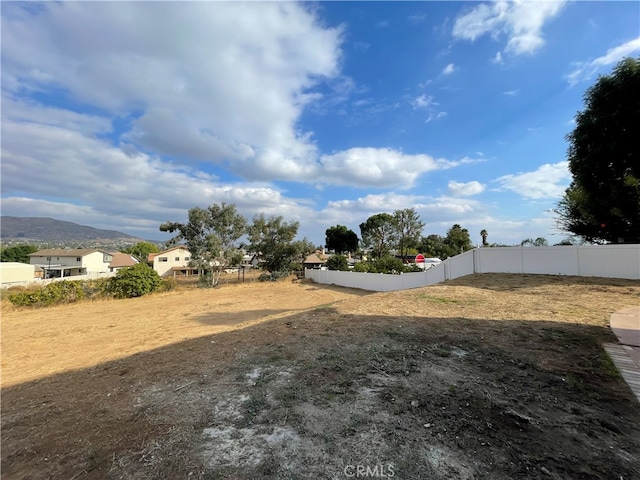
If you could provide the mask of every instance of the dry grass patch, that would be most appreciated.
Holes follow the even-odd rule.
[[[416,290],[376,294],[303,283],[256,284],[210,291],[191,291],[120,302],[53,308],[46,324],[53,344],[64,345],[60,352],[43,340],[25,357],[10,357],[10,371],[30,370],[38,379],[12,383],[2,389],[2,472],[8,478],[119,478],[286,479],[349,478],[350,466],[362,465],[403,479],[640,478],[640,407],[603,352],[601,342],[613,340],[606,325],[611,312],[638,303],[640,282],[539,276],[479,275]],[[44,310],[3,318],[3,370],[6,350],[18,352],[13,342],[36,341],[44,320]],[[42,363],[52,353],[66,361],[60,373],[43,377]],[[106,335],[108,340],[97,354],[113,360],[96,362],[84,351]]]

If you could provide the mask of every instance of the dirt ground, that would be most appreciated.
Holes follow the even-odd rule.
[[[484,274],[465,277],[439,285],[401,292],[377,293],[293,281],[229,285],[215,290],[187,289],[130,300],[88,302],[37,310],[16,309],[2,303],[2,477],[9,479],[163,479],[167,478],[300,479],[396,478],[401,479],[640,479],[640,406],[600,345],[615,340],[607,326],[611,312],[640,303],[640,282],[592,278]]]

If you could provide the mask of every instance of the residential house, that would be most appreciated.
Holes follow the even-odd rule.
[[[243,255],[241,266],[243,268],[257,268],[261,261],[258,254],[254,254],[248,253]]]
[[[136,258],[129,254],[118,252],[112,252],[112,260],[109,265],[109,272],[116,272],[121,269],[127,267],[133,266],[140,262]]]
[[[179,245],[168,249],[159,253],[153,253],[149,254],[148,261],[153,264],[153,268],[161,277],[173,275],[173,276],[182,275],[187,276],[195,272],[197,273],[197,268],[193,268],[189,266],[191,255],[188,249],[184,245]]]
[[[306,257],[303,263],[303,268],[316,269],[321,269],[326,266],[327,259],[329,258],[329,255],[316,251]]]
[[[34,281],[35,275],[35,266],[27,264],[15,262],[0,262],[0,283],[4,288],[12,285],[29,283]]]
[[[45,278],[54,278],[65,277],[97,273],[104,273],[109,272],[109,265],[113,259],[113,255],[108,252],[96,249],[43,249],[28,255],[30,264],[42,268],[45,272]]]

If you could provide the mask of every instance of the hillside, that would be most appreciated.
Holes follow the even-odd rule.
[[[57,220],[52,218],[36,217],[24,217],[0,216],[0,236],[3,241],[15,241],[40,243],[45,242],[53,243],[76,242],[93,242],[97,243],[112,242],[134,242],[140,240],[135,237],[121,232],[110,230],[103,230],[70,222]]]

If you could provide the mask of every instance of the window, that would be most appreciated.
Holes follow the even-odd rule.
[[[49,261],[51,261],[51,257],[47,257],[47,261],[51,262]]]
[[[190,257],[185,257],[185,261],[189,261],[190,259]]]
[[[175,257],[175,261],[179,261],[181,259],[179,257]]]
[[[103,256],[103,263],[108,263],[112,261],[113,257],[111,255],[105,254]]]
[[[159,257],[158,260],[160,262],[166,262],[168,261],[167,257]]]
[[[76,261],[79,262],[81,261],[81,257],[76,257]]]

